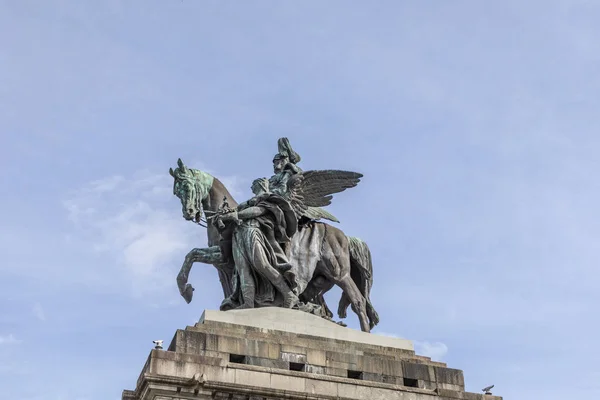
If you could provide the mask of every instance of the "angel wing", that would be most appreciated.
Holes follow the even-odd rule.
[[[335,222],[340,222],[336,217],[327,211],[321,208],[317,207],[312,207],[308,206],[303,215],[309,218],[314,220],[325,219]]]
[[[334,170],[314,170],[299,173],[292,176],[288,182],[288,198],[298,216],[305,216],[312,219],[317,219],[324,218],[339,222],[335,217],[326,211],[319,208],[331,204],[333,194],[341,192],[358,184],[363,175],[359,173],[346,171]]]

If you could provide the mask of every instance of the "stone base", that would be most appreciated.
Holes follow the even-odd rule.
[[[412,400],[455,399],[478,400],[501,400],[501,397],[464,392],[463,371],[447,368],[446,364],[432,361],[428,358],[415,355],[412,343],[407,340],[370,334],[343,327],[319,317],[299,311],[277,308],[259,308],[224,312],[207,310],[195,326],[177,331],[167,351],[152,350],[139,378],[134,391],[124,390],[122,400],[241,399],[252,400],[295,399],[380,400],[397,399]]]

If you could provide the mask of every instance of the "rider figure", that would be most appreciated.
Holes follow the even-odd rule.
[[[269,187],[271,191],[285,197],[287,194],[287,182],[292,175],[302,172],[302,170],[296,165],[301,159],[300,155],[293,150],[288,139],[286,138],[280,138],[278,141],[278,153],[274,156],[273,161],[274,175],[269,180]]]
[[[296,286],[296,277],[280,244],[290,240],[297,228],[294,212],[288,202],[279,195],[268,192],[268,179],[262,178],[254,181],[252,187],[254,197],[238,206],[237,210],[218,217],[216,223],[232,221],[237,225],[233,233],[233,252],[237,276],[233,296],[225,301],[224,305],[240,304],[239,308],[253,308],[255,303],[259,304],[271,297],[270,291],[260,284],[260,278],[266,278],[283,297],[283,307],[290,308],[297,304],[298,298],[294,290]]]

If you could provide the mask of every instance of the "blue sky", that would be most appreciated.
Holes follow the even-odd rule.
[[[341,229],[368,242],[374,256],[375,280],[372,299],[382,321],[375,331],[415,340],[418,351],[464,371],[468,391],[495,384],[494,393],[513,400],[600,397],[598,290],[600,243],[599,123],[600,95],[600,3],[581,0],[557,1],[318,2],[151,0],[147,1],[0,1],[0,221],[0,386],[7,398],[66,400],[120,399],[121,389],[132,389],[155,338],[169,342],[176,330],[196,322],[203,309],[217,309],[222,291],[214,268],[196,264],[190,279],[197,290],[190,306],[179,295],[174,280],[187,250],[205,245],[205,231],[182,220],[168,171],[180,156],[188,165],[209,171],[225,182],[239,201],[249,197],[252,179],[269,175],[278,137],[287,136],[302,158],[302,169],[348,169],[365,174],[359,186],[336,197],[330,209],[342,222]],[[337,304],[339,290],[328,295],[330,305]],[[356,315],[349,314],[349,325],[357,329]]]

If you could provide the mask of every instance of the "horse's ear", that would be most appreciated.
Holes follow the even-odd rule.
[[[177,162],[178,165],[181,170],[185,170],[186,168],[184,164],[180,158],[179,158]]]
[[[170,168],[169,171],[170,175],[175,178],[174,172],[172,168]]]

